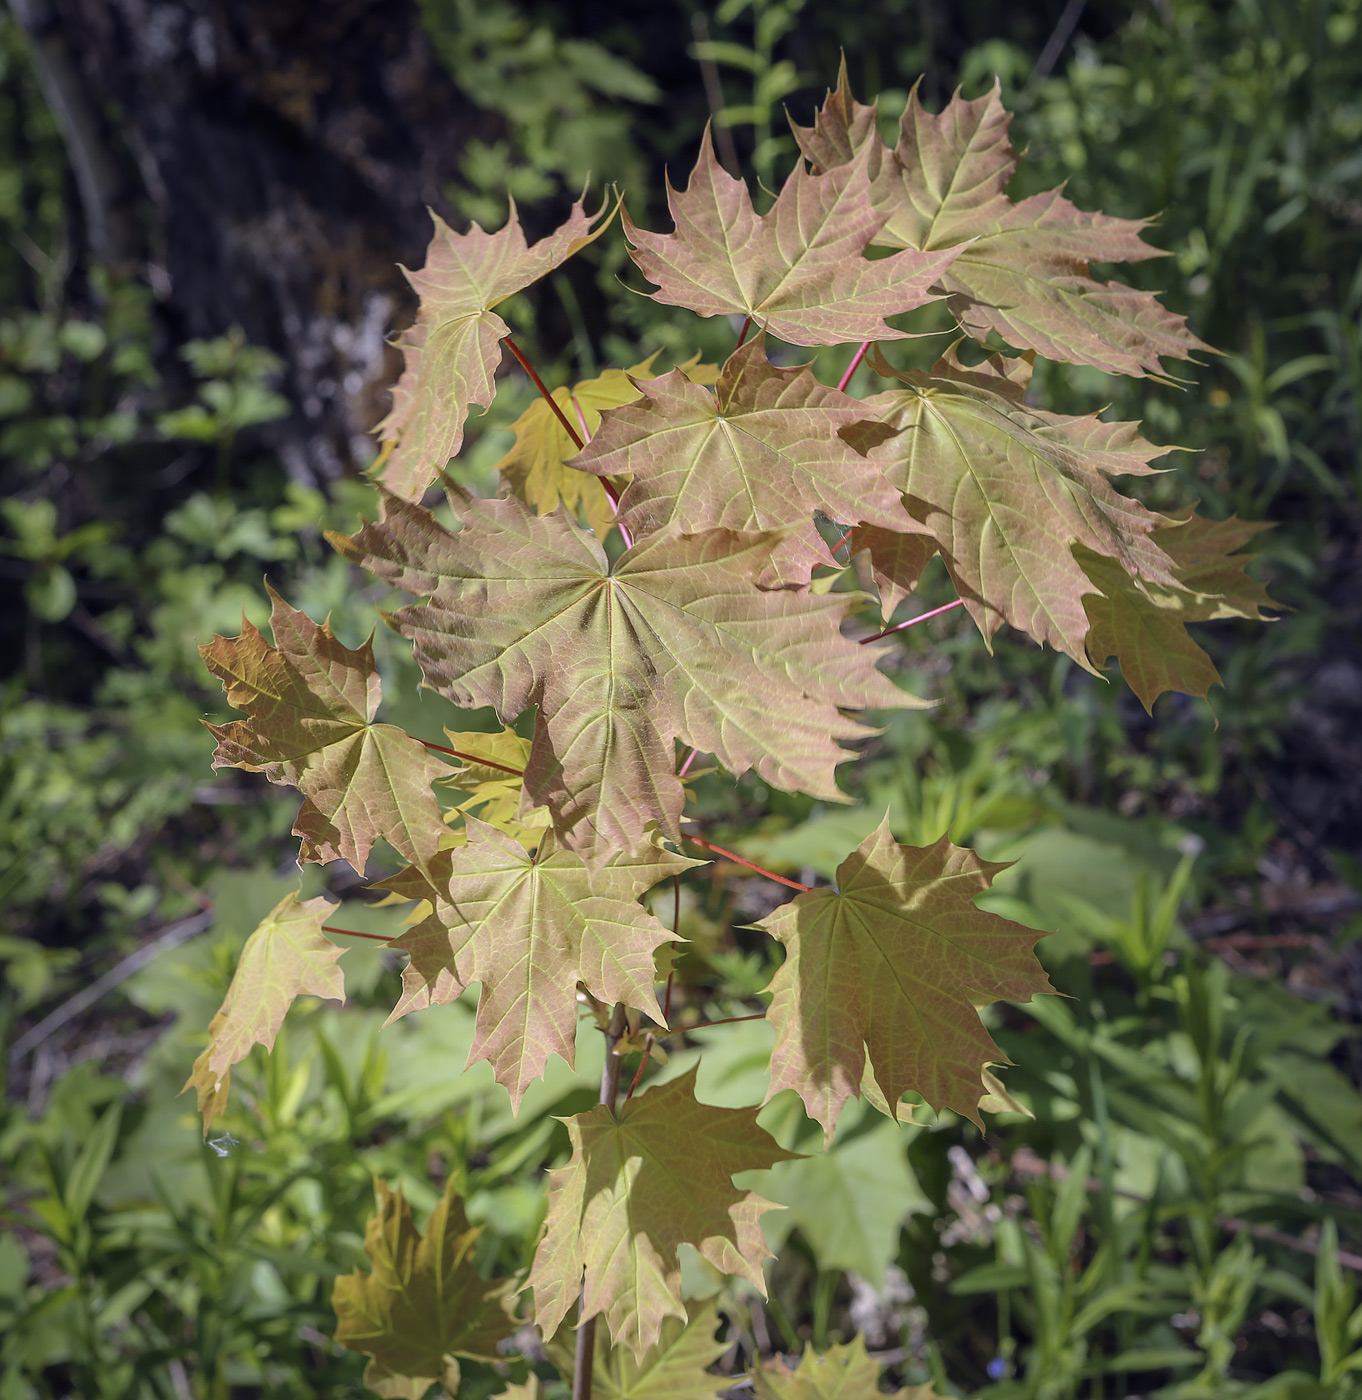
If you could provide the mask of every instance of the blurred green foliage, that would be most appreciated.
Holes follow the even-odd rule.
[[[1360,0],[1162,0],[1158,5],[1094,5],[1046,74],[1035,65],[1064,7],[752,0],[655,6],[644,23],[516,0],[422,0],[430,39],[461,86],[507,121],[502,142],[467,147],[454,210],[498,226],[508,190],[528,209],[578,194],[588,175],[624,184],[635,216],[661,223],[660,163],[682,160],[711,114],[748,170],[771,184],[791,157],[781,104],[803,121],[844,45],[858,91],[885,90],[881,113],[895,118],[918,71],[931,102],[959,78],[973,96],[998,75],[1025,145],[1024,192],[1060,182],[1081,207],[1159,219],[1150,235],[1173,256],[1135,269],[1221,351],[1186,389],[1043,365],[1041,393],[1058,408],[1144,418],[1155,439],[1194,446],[1147,487],[1156,506],[1194,489],[1209,513],[1275,518],[1262,565],[1291,613],[1268,629],[1219,625],[1210,640],[1227,685],[1215,709],[1165,698],[1151,724],[1129,697],[1052,656],[1001,638],[995,656],[951,617],[902,635],[901,673],[939,708],[894,719],[856,767],[859,805],[831,810],[745,782],[699,781],[696,801],[720,840],[777,869],[828,874],[887,808],[899,838],[923,843],[943,832],[1013,866],[990,898],[996,911],[1059,932],[1040,946],[1062,998],[988,1012],[993,1035],[1017,1063],[986,1138],[949,1116],[901,1128],[866,1110],[849,1111],[829,1155],[778,1166],[760,1188],[790,1209],[767,1218],[779,1255],[768,1305],[688,1268],[690,1296],[721,1295],[735,1337],[752,1347],[824,1346],[860,1329],[906,1381],[1005,1399],[1361,1396],[1362,1111],[1353,1038],[1310,976],[1362,930],[1343,921],[1273,977],[1202,945],[1187,911],[1248,905],[1248,935],[1262,935],[1272,861],[1334,878],[1362,869],[1349,807],[1293,811],[1274,796],[1317,656],[1359,620],[1351,578],[1362,485],[1362,117]],[[331,1343],[330,1280],[359,1262],[372,1173],[400,1183],[421,1216],[449,1172],[461,1179],[489,1275],[524,1266],[543,1213],[541,1172],[567,1150],[558,1115],[592,1103],[600,1036],[583,1035],[576,1075],[559,1064],[515,1117],[483,1068],[458,1076],[473,1031],[461,1002],[377,1031],[397,973],[369,944],[346,954],[347,1009],[300,1004],[272,1056],[242,1065],[230,1118],[206,1145],[180,1088],[246,933],[283,891],[293,805],[244,780],[212,777],[199,717],[223,706],[198,664],[195,645],[263,614],[262,572],[354,645],[368,604],[319,532],[352,525],[369,488],[338,482],[329,497],[286,481],[255,431],[288,408],[271,385],[276,363],[237,336],[169,345],[146,289],[81,266],[61,147],[7,16],[0,20],[0,581],[5,664],[0,685],[0,1023],[33,1023],[157,928],[211,901],[215,926],[132,976],[63,1047],[55,1080],[42,1045],[9,1066],[29,1097],[7,1094],[0,1133],[0,1397],[360,1396],[360,1361]],[[507,308],[549,372],[730,348],[730,326],[694,323],[636,294],[617,240]],[[758,881],[687,882],[678,915],[691,945],[677,964],[678,1016],[707,1021],[752,1010],[773,967],[742,924],[766,911]],[[770,1030],[760,1023],[720,1026],[668,1044],[667,1075],[701,1060],[700,1096],[722,1104],[760,1101]],[[461,470],[481,490],[529,391],[513,380],[475,431]],[[762,1119],[788,1146],[812,1145],[817,1131],[785,1096]],[[391,718],[434,739],[445,714],[409,700]],[[410,660],[379,633],[384,673],[412,694]],[[382,933],[390,912],[349,901],[344,926]],[[493,1368],[466,1366],[470,1396],[502,1387]],[[922,598],[945,601],[944,579],[930,575]]]

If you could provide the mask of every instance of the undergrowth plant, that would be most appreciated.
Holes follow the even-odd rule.
[[[791,1089],[828,1139],[857,1095],[891,1118],[951,1110],[972,1120],[1012,1102],[990,1067],[1006,1061],[978,1014],[996,1000],[1025,1001],[1051,988],[1032,948],[1041,934],[977,906],[999,867],[948,840],[904,846],[883,821],[819,888],[776,874],[712,843],[686,818],[688,786],[715,770],[828,802],[846,801],[834,774],[875,731],[862,714],[924,705],[890,676],[895,635],[942,608],[894,621],[936,555],[986,641],[1007,624],[1097,674],[1113,659],[1147,709],[1165,689],[1204,697],[1218,675],[1185,624],[1230,616],[1258,618],[1267,599],[1236,552],[1260,526],[1153,512],[1114,481],[1147,475],[1160,452],[1129,423],[1049,413],[1028,401],[1036,356],[1145,377],[1205,347],[1150,293],[1092,279],[1088,265],[1152,258],[1141,222],[1079,211],[1058,189],[1015,202],[1004,192],[1016,164],[998,91],[930,113],[913,94],[891,148],[843,74],[810,128],[794,128],[802,156],[764,214],[704,141],[686,189],[669,191],[674,233],[641,230],[620,204],[590,216],[579,201],[559,229],[530,246],[514,213],[498,233],[437,227],[424,270],[409,275],[421,299],[376,465],[379,518],[331,542],[347,558],[413,600],[381,617],[412,643],[426,685],[459,709],[494,711],[500,731],[452,727],[439,747],[377,720],[382,695],[371,642],[356,649],[273,594],[272,642],[251,625],[202,649],[242,719],[217,727],[215,760],[300,789],[301,861],[346,861],[362,875],[379,840],[406,862],[378,888],[411,907],[406,930],[388,945],[408,958],[394,1018],[448,1002],[480,983],[473,1049],[517,1105],[554,1054],[573,1064],[579,1018],[594,1018],[606,1045],[599,1105],[566,1120],[572,1157],[549,1177],[547,1214],[531,1267],[516,1279],[485,1279],[473,1265],[477,1235],[452,1184],[419,1236],[405,1200],[382,1185],[366,1243],[373,1267],[337,1281],[338,1341],[370,1356],[367,1383],[386,1396],[458,1387],[458,1358],[495,1359],[525,1320],[535,1324],[576,1397],[713,1394],[716,1314],[683,1301],[681,1247],[762,1292],[767,1202],[732,1178],[792,1156],[756,1122],[756,1110],[702,1103],[693,1072],[648,1085],[648,1068],[680,1032],[671,999],[685,883],[715,855],[795,891],[756,926],[784,950],[762,1013],[774,1031],[768,1098]],[[733,320],[736,344],[722,367],[691,361],[660,375],[652,359],[550,393],[495,310],[606,231],[616,214],[655,301]],[[232,1065],[274,1039],[295,996],[344,997],[330,903],[288,896],[254,932],[191,1076],[206,1128],[225,1108]],[[543,393],[517,423],[498,499],[473,498],[448,473],[472,407],[489,407],[508,351]],[[858,1340],[788,1371],[749,1354],[752,1387],[764,1397],[877,1391],[880,1368]],[[957,337],[928,373],[896,366],[893,353],[921,307]],[[824,383],[784,347],[851,347],[838,385]],[[884,387],[862,398],[847,392],[859,371]],[[442,481],[449,514],[421,502]]]

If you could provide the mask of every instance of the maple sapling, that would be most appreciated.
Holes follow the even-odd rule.
[[[715,157],[707,132],[686,188],[668,190],[673,232],[640,229],[622,205],[589,216],[578,202],[559,229],[530,246],[512,208],[505,228],[457,233],[438,219],[424,270],[407,274],[421,298],[375,466],[378,517],[332,542],[346,558],[408,599],[383,619],[411,643],[425,683],[452,708],[491,711],[500,731],[449,731],[443,746],[376,722],[382,696],[371,644],[347,649],[330,631],[272,594],[272,645],[251,625],[202,649],[241,718],[216,727],[215,766],[241,766],[301,791],[300,860],[365,866],[380,839],[405,863],[377,885],[413,911],[389,947],[407,958],[393,1019],[449,1002],[480,983],[469,1062],[487,1061],[515,1111],[554,1055],[573,1066],[580,1008],[595,1016],[606,1046],[599,1105],[566,1119],[571,1157],[549,1174],[547,1216],[528,1271],[513,1280],[481,1280],[470,1262],[476,1235],[452,1186],[419,1236],[405,1202],[382,1185],[366,1244],[373,1267],[337,1281],[338,1340],[370,1357],[367,1382],[386,1396],[457,1386],[458,1358],[493,1360],[524,1317],[532,1318],[576,1397],[640,1395],[663,1369],[689,1397],[718,1391],[715,1305],[688,1307],[681,1286],[680,1246],[762,1294],[767,1202],[732,1176],[796,1157],[759,1124],[759,1106],[716,1107],[697,1098],[695,1071],[644,1078],[658,1041],[676,1036],[669,952],[679,944],[682,885],[710,855],[795,892],[755,927],[785,949],[762,1013],[775,1032],[767,1100],[791,1089],[828,1139],[854,1096],[892,1120],[910,1116],[906,1095],[973,1120],[1006,1099],[989,1066],[1005,1062],[977,1008],[1051,990],[1033,948],[1041,934],[977,907],[999,867],[948,841],[901,845],[886,817],[821,887],[765,869],[684,816],[697,759],[821,801],[847,802],[835,772],[874,731],[858,714],[921,706],[881,668],[899,632],[961,607],[989,643],[1005,623],[1095,673],[1113,657],[1147,709],[1167,689],[1204,696],[1219,676],[1185,624],[1228,616],[1259,617],[1267,600],[1237,552],[1261,526],[1158,513],[1117,489],[1116,478],[1148,474],[1158,450],[1131,424],[1051,413],[1029,402],[1037,356],[1143,377],[1203,347],[1151,294],[1092,278],[1087,264],[1152,258],[1140,222],[1080,211],[1057,190],[1014,202],[1005,192],[1016,163],[998,90],[930,114],[913,92],[891,147],[874,108],[854,100],[844,71],[810,127],[795,129],[802,155],[764,214]],[[615,214],[656,302],[743,321],[725,364],[636,365],[549,390],[493,309],[605,233]],[[329,903],[289,898],[253,934],[191,1076],[206,1126],[226,1110],[231,1066],[274,1037],[296,995],[342,996]],[[515,424],[496,499],[477,499],[456,483],[467,415],[491,404],[506,351],[541,393]],[[877,1391],[879,1370],[858,1339],[788,1371],[745,1357],[761,1400]],[[911,312],[934,303],[954,317],[960,338],[928,372],[899,368],[888,352]],[[771,352],[773,343],[855,347],[837,386]],[[905,621],[893,619],[937,555],[959,596]],[[656,886],[672,890],[670,927],[645,904]],[[443,482],[452,525],[421,504]],[[863,398],[847,393],[860,368],[883,387]],[[641,1056],[621,1095],[624,1056]],[[816,520],[837,522],[831,549]]]

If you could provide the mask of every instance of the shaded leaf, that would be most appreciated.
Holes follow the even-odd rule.
[[[366,1221],[365,1246],[372,1270],[357,1270],[336,1279],[331,1300],[337,1316],[336,1342],[372,1358],[364,1382],[382,1396],[420,1396],[437,1380],[454,1381],[450,1394],[458,1390],[458,1357],[490,1361],[498,1359],[497,1344],[514,1332],[516,1326],[502,1305],[506,1281],[480,1279],[471,1259],[480,1230],[469,1225],[452,1176],[423,1233],[416,1231],[406,1199],[376,1179],[377,1213]]]
[[[405,273],[421,300],[416,322],[397,339],[404,356],[404,370],[393,391],[393,408],[376,430],[383,442],[395,444],[379,473],[387,488],[408,498],[419,499],[462,444],[464,423],[472,406],[489,407],[495,394],[493,375],[502,357],[500,341],[511,332],[494,308],[559,266],[608,227],[604,208],[588,216],[579,200],[558,230],[531,246],[527,243],[512,200],[506,225],[491,235],[474,222],[467,233],[458,234],[432,213],[435,230],[422,271]]]
[[[528,849],[534,849],[552,822],[547,807],[530,807],[522,813],[523,777],[532,742],[522,738],[508,727],[498,733],[445,731],[450,747],[467,756],[460,760],[461,766],[448,772],[448,783],[469,795],[454,809],[458,819],[473,815],[513,837]]]
[[[218,636],[199,650],[209,670],[224,683],[228,703],[251,717],[222,726],[205,724],[218,740],[212,766],[263,772],[271,782],[297,787],[305,798],[293,831],[302,839],[301,860],[322,862],[343,858],[362,874],[374,840],[384,837],[409,861],[419,862],[434,854],[445,828],[431,784],[449,772],[418,741],[393,726],[372,724],[381,699],[381,682],[374,663],[371,639],[355,651],[338,642],[327,623],[319,625],[287,604],[271,588],[273,648],[244,617],[242,635],[232,640]]]
[[[1241,521],[1235,517],[1217,523],[1191,513],[1185,518],[1174,518],[1170,524],[1160,526],[1155,535],[1156,542],[1173,561],[1175,577],[1182,588],[1200,597],[1186,605],[1187,620],[1204,621],[1233,617],[1263,620],[1262,607],[1276,607],[1260,582],[1247,574],[1246,567],[1254,556],[1236,553],[1262,531],[1272,528],[1269,523]]]
[[[568,1165],[551,1173],[546,1233],[537,1250],[527,1286],[534,1289],[537,1322],[546,1333],[554,1333],[582,1294],[582,1318],[604,1313],[615,1346],[628,1349],[639,1359],[659,1342],[666,1317],[687,1318],[680,1292],[679,1245],[688,1244],[719,1271],[740,1276],[765,1295],[761,1264],[767,1253],[759,1220],[773,1205],[732,1185],[731,1175],[793,1157],[757,1126],[755,1109],[723,1109],[701,1104],[694,1097],[695,1069],[622,1104],[617,1119],[605,1105],[565,1120],[574,1150]]]
[[[850,1343],[833,1346],[821,1354],[806,1346],[797,1368],[792,1371],[779,1359],[760,1365],[749,1373],[756,1400],[877,1400],[887,1393],[880,1389],[881,1364],[867,1354],[863,1337],[858,1334]],[[941,1400],[928,1384],[899,1389],[888,1393],[906,1400]]]
[[[948,1107],[977,1123],[982,1069],[990,1063],[1008,1063],[981,1023],[975,1007],[1003,999],[1022,1001],[1052,989],[1031,948],[1044,935],[979,909],[974,903],[999,868],[944,838],[924,849],[901,846],[892,839],[886,819],[839,867],[834,888],[803,892],[760,924],[786,947],[786,959],[769,984],[773,997],[766,1016],[776,1030],[769,1095],[791,1087],[830,1136],[845,1102],[858,1093],[867,1064],[889,1104],[894,1105],[911,1089],[935,1109]]]
[[[337,962],[344,950],[332,943],[320,929],[335,907],[323,898],[301,902],[290,892],[247,938],[223,1003],[209,1025],[209,1044],[196,1060],[182,1091],[195,1087],[206,1136],[209,1125],[225,1108],[230,1085],[229,1068],[244,1059],[257,1043],[271,1050],[288,1008],[296,997],[303,994],[344,1001],[344,978]]]
[[[551,1053],[573,1065],[579,981],[605,1003],[625,1002],[663,1024],[662,1010],[656,1001],[654,950],[675,936],[639,903],[639,897],[656,883],[701,863],[648,844],[636,855],[619,854],[594,872],[546,833],[534,859],[510,836],[470,818],[466,845],[438,854],[427,871],[412,867],[384,883],[405,898],[430,900],[434,912],[388,945],[410,956],[400,1000],[390,1019],[458,997],[471,982],[482,985],[468,1065],[486,1058],[517,1109],[527,1085],[542,1074]]]
[[[709,1302],[687,1322],[672,1315],[663,1320],[659,1342],[639,1360],[627,1348],[612,1346],[606,1328],[596,1328],[592,1392],[595,1400],[710,1400],[732,1383],[732,1377],[712,1375],[706,1370],[727,1350],[730,1343],[713,1339],[721,1320],[715,1302]],[[572,1347],[556,1339],[546,1350],[565,1378],[572,1376],[574,1357]]]
[[[1188,330],[1184,318],[1165,309],[1152,293],[1092,279],[1088,264],[1138,261],[1165,255],[1140,237],[1149,222],[1080,211],[1057,189],[1014,202],[1004,192],[1018,164],[1007,134],[1012,116],[1002,107],[999,86],[976,101],[963,101],[958,91],[938,116],[925,111],[914,88],[902,117],[897,145],[891,152],[881,142],[873,111],[852,98],[844,64],[836,93],[830,93],[812,128],[795,128],[796,138],[816,168],[831,172],[868,159],[875,206],[888,220],[872,239],[879,246],[928,252],[957,248],[958,256],[940,276],[951,311],[977,340],[994,330],[1013,346],[1032,349],[1052,360],[1090,364],[1110,372],[1133,375],[1162,374],[1161,356],[1182,359],[1209,348]]]
[[[842,522],[870,521],[893,530],[905,518],[897,494],[875,465],[838,434],[868,418],[860,402],[819,382],[806,366],[787,370],[770,365],[760,334],[735,351],[724,366],[714,394],[690,382],[680,370],[638,384],[638,400],[605,413],[598,433],[571,466],[602,476],[633,476],[620,501],[620,518],[636,536],[669,524],[688,534],[715,528],[749,532],[802,526],[809,569],[827,556],[810,523],[814,509]]]
[[[651,295],[661,303],[686,307],[702,316],[736,314],[750,317],[754,324],[792,343],[811,346],[900,337],[884,320],[937,298],[931,289],[956,256],[956,252],[904,252],[873,261],[862,256],[866,247],[881,231],[888,215],[873,208],[870,197],[870,150],[826,174],[814,175],[798,162],[766,215],[756,215],[747,186],[724,171],[716,159],[707,128],[687,189],[679,193],[668,184],[668,201],[676,231],[666,235],[639,230],[625,212],[623,218],[634,261],[659,290]]]
[[[890,530],[871,525],[858,526],[853,529],[849,543],[853,563],[864,550],[870,578],[879,593],[881,617],[887,623],[900,603],[914,591],[927,564],[938,551],[937,543],[924,526],[906,516],[902,524],[912,526],[916,532],[909,532],[902,528]]]
[[[385,494],[381,521],[335,544],[382,579],[430,601],[398,610],[392,621],[411,640],[428,683],[460,706],[493,705],[504,718],[535,704],[539,715],[524,784],[529,801],[549,805],[563,841],[595,862],[614,850],[639,847],[651,822],[675,838],[684,797],[674,758],[676,739],[714,756],[735,774],[753,768],[768,784],[842,801],[832,773],[847,754],[836,741],[866,732],[838,709],[920,705],[875,669],[875,654],[841,636],[838,625],[861,601],[857,594],[816,597],[794,590],[762,590],[755,585],[786,538],[780,533],[745,534],[719,530],[691,536],[660,532],[637,542],[611,565],[596,539],[560,513],[536,517],[516,499],[456,502],[464,527],[453,535],[420,508]]]
[[[1149,459],[1162,451],[1142,439],[1133,425],[1046,413],[1023,404],[1029,365],[996,357],[970,370],[948,355],[929,374],[897,372],[872,351],[875,371],[903,385],[864,401],[868,409],[901,433],[875,452],[891,482],[902,490],[908,514],[933,534],[956,587],[986,639],[1005,621],[1092,669],[1084,644],[1089,624],[1080,598],[1092,588],[1071,551],[1078,544],[1114,561],[1130,576],[1175,587],[1172,561],[1150,536],[1165,520],[1114,489],[1109,475],[1147,473]]]

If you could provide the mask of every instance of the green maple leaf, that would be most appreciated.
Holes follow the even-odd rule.
[[[197,1091],[205,1136],[210,1124],[225,1109],[230,1085],[230,1067],[244,1059],[257,1043],[271,1051],[286,1012],[296,997],[303,994],[344,1001],[344,978],[337,962],[343,951],[321,932],[322,925],[336,908],[322,897],[301,903],[293,893],[282,900],[248,937],[224,1000],[209,1026],[209,1044],[196,1060],[181,1093],[193,1086]]]
[[[664,1025],[663,1011],[656,1001],[654,949],[672,941],[675,935],[639,904],[639,897],[655,884],[701,863],[649,844],[636,855],[618,854],[595,872],[545,833],[535,858],[511,837],[476,819],[467,820],[468,842],[455,850],[441,852],[425,870],[412,867],[384,883],[400,895],[431,902],[433,913],[389,944],[391,950],[409,954],[402,995],[390,1019],[458,997],[473,981],[482,983],[469,1065],[486,1058],[517,1109],[527,1085],[543,1073],[550,1055],[556,1053],[573,1066],[579,981],[605,1003],[625,1002]]]
[[[612,1346],[604,1328],[596,1328],[592,1394],[600,1400],[710,1400],[730,1385],[733,1378],[709,1373],[707,1369],[730,1347],[727,1340],[716,1341],[714,1334],[720,1322],[717,1304],[711,1300],[688,1321],[670,1315],[662,1323],[660,1340],[639,1360],[627,1348]],[[574,1352],[557,1339],[546,1348],[550,1357],[566,1378],[573,1374]]]
[[[765,1295],[761,1264],[767,1253],[759,1221],[773,1205],[732,1185],[731,1175],[793,1157],[756,1125],[756,1110],[713,1108],[694,1099],[695,1069],[622,1105],[617,1118],[604,1105],[565,1120],[574,1151],[567,1166],[550,1173],[548,1217],[526,1286],[534,1289],[537,1323],[547,1335],[556,1331],[581,1294],[581,1319],[604,1313],[614,1344],[640,1358],[658,1343],[666,1317],[687,1318],[680,1292],[679,1246],[687,1243],[720,1271],[740,1276]]]
[[[760,1365],[749,1373],[756,1400],[878,1400],[887,1393],[880,1389],[881,1364],[868,1356],[863,1336],[857,1335],[850,1343],[833,1346],[821,1354],[806,1346],[797,1368],[792,1372],[779,1359]],[[941,1400],[928,1384],[898,1389],[887,1394],[906,1400]]]
[[[397,339],[404,356],[404,370],[393,391],[393,408],[376,430],[383,442],[395,445],[380,467],[381,478],[392,492],[418,499],[462,446],[464,423],[472,406],[489,407],[495,394],[493,376],[502,356],[500,342],[511,330],[493,309],[553,270],[601,234],[610,222],[603,209],[589,216],[578,201],[561,227],[532,246],[528,246],[512,200],[507,223],[499,232],[488,234],[475,221],[467,233],[458,234],[432,213],[435,230],[422,271],[403,270],[421,301],[416,322]]]
[[[405,1197],[375,1179],[378,1212],[365,1223],[365,1245],[372,1271],[356,1270],[335,1280],[332,1298],[338,1324],[334,1339],[349,1349],[371,1357],[364,1383],[382,1395],[421,1396],[435,1381],[452,1379],[457,1390],[457,1357],[488,1361],[498,1360],[497,1344],[513,1333],[516,1326],[502,1305],[507,1281],[482,1279],[473,1268],[472,1253],[481,1230],[470,1226],[451,1178],[423,1233],[417,1233]]]
[[[674,758],[676,739],[714,756],[735,774],[753,768],[771,786],[844,801],[834,782],[834,767],[849,755],[836,741],[865,733],[839,709],[920,705],[875,669],[875,656],[841,635],[837,624],[859,605],[860,594],[817,596],[791,589],[758,589],[753,580],[769,572],[786,536],[780,533],[649,534],[611,564],[597,541],[560,512],[537,517],[516,499],[455,502],[464,528],[452,535],[421,508],[385,494],[380,523],[367,523],[353,539],[334,539],[338,548],[378,576],[429,601],[397,611],[391,620],[413,643],[427,683],[461,706],[492,705],[505,719],[534,704],[539,714],[525,779],[526,801],[549,806],[563,841],[597,863],[610,851],[639,847],[651,822],[675,838],[684,797]]]
[[[620,501],[620,519],[636,536],[669,524],[688,534],[716,528],[750,532],[801,526],[809,567],[827,556],[809,521],[816,508],[835,520],[871,522],[893,530],[904,518],[898,495],[875,465],[838,433],[867,420],[862,403],[816,380],[807,366],[787,370],[770,365],[760,334],[735,351],[723,368],[714,394],[691,382],[680,370],[639,384],[637,401],[607,412],[591,443],[570,465],[599,476],[633,476]]]
[[[1044,935],[977,908],[973,899],[988,889],[993,873],[1001,868],[944,838],[926,848],[901,847],[893,839],[886,820],[839,866],[834,888],[803,892],[760,924],[786,947],[786,959],[769,984],[773,997],[766,1016],[776,1029],[769,1095],[792,1087],[810,1114],[830,1136],[845,1102],[859,1092],[867,1067],[889,1105],[897,1105],[905,1092],[916,1091],[934,1110],[949,1107],[977,1123],[982,1070],[987,1064],[1007,1062],[981,1023],[975,1007],[1003,999],[1022,1001],[1052,989],[1031,948]]]
[[[552,819],[546,807],[532,807],[522,811],[523,776],[532,743],[507,727],[498,733],[445,731],[450,747],[461,755],[459,767],[448,771],[446,783],[468,794],[455,809],[456,817],[474,816],[511,836],[528,849],[537,847]],[[457,830],[446,844],[461,844],[464,833]]]
[[[716,160],[707,128],[687,189],[679,193],[668,184],[668,200],[676,232],[664,235],[638,229],[625,211],[624,224],[634,261],[659,290],[651,295],[661,303],[686,307],[703,316],[739,314],[785,341],[810,346],[899,337],[907,333],[890,329],[884,319],[913,309],[939,296],[932,290],[959,251],[907,251],[873,261],[862,256],[866,247],[882,231],[887,215],[871,207],[870,152],[822,175],[813,175],[800,162],[786,181],[768,214],[756,215],[746,184],[728,175]]]
[[[891,530],[871,525],[856,526],[849,542],[853,562],[864,550],[870,578],[879,593],[881,616],[887,622],[901,602],[914,591],[927,564],[938,551],[937,543],[924,526],[906,517],[898,529]],[[911,531],[903,526],[915,527]]]
[[[199,650],[209,670],[223,682],[229,704],[250,716],[223,726],[205,724],[218,740],[212,766],[263,772],[271,782],[297,787],[305,799],[293,830],[302,840],[301,860],[323,862],[343,857],[361,874],[375,838],[386,838],[408,861],[419,862],[434,854],[445,828],[431,784],[449,773],[420,743],[396,727],[372,723],[381,699],[381,682],[374,663],[371,639],[355,651],[338,642],[327,623],[319,625],[287,604],[271,588],[273,648],[245,618],[240,638],[217,637]]]
[[[873,204],[888,220],[872,239],[879,246],[928,252],[957,249],[959,255],[940,275],[950,310],[977,340],[995,331],[1011,344],[1034,350],[1052,360],[1091,364],[1106,371],[1139,376],[1162,373],[1160,357],[1185,358],[1208,347],[1188,330],[1184,318],[1164,309],[1153,294],[1090,277],[1089,262],[1132,262],[1165,255],[1139,236],[1149,222],[1080,211],[1057,189],[1014,202],[1004,193],[1018,162],[1007,135],[1011,117],[1001,104],[998,86],[980,100],[964,101],[958,91],[938,116],[925,111],[914,88],[901,120],[899,140],[892,152],[881,144],[874,108],[859,104],[851,95],[844,62],[836,93],[830,93],[812,128],[794,128],[803,151],[817,169],[830,172],[868,158],[873,179]]]
[[[907,513],[934,536],[950,575],[986,639],[1005,621],[1092,669],[1084,644],[1090,624],[1080,599],[1093,588],[1071,551],[1078,544],[1116,562],[1130,577],[1176,587],[1172,560],[1150,536],[1166,520],[1118,492],[1109,481],[1111,475],[1148,473],[1148,460],[1160,452],[1127,424],[1053,414],[1029,407],[1022,401],[1031,370],[1028,361],[993,358],[970,370],[948,354],[928,374],[897,372],[872,351],[875,371],[903,386],[864,400],[867,410],[901,433],[875,452],[891,482],[903,492]]]
[[[496,465],[518,496],[543,514],[555,509],[560,501],[571,515],[583,511],[589,527],[602,538],[614,520],[614,511],[601,483],[591,476],[563,465],[581,450],[542,396],[536,399],[512,426],[516,441],[511,449]],[[657,353],[626,370],[608,369],[601,376],[551,391],[554,401],[586,440],[599,428],[602,410],[618,407],[640,397],[634,379],[651,375]],[[697,384],[713,383],[718,371],[713,365],[700,364],[698,356],[673,372]]]
[[[1174,587],[1136,581],[1110,561],[1079,547],[1075,556],[1097,592],[1089,592],[1082,601],[1091,625],[1086,646],[1092,663],[1102,668],[1113,655],[1119,659],[1123,676],[1149,713],[1158,695],[1169,690],[1206,698],[1210,687],[1222,681],[1207,652],[1188,634],[1185,624],[1235,616],[1262,619],[1261,607],[1273,604],[1261,585],[1243,570],[1250,557],[1233,553],[1266,526],[1234,519],[1216,523],[1193,515],[1155,530],[1153,538],[1173,561]]]

